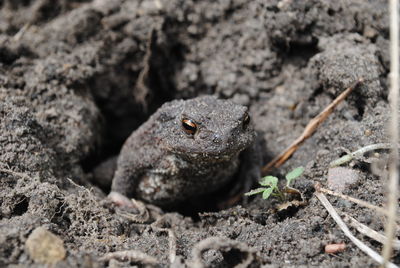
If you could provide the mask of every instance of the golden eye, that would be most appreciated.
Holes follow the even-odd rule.
[[[243,119],[243,129],[246,129],[249,124],[251,119],[250,118],[249,114],[246,112]]]
[[[184,131],[189,134],[195,134],[197,130],[197,125],[193,120],[185,118],[183,118],[182,121],[182,126]]]

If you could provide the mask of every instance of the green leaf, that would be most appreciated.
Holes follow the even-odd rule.
[[[273,188],[276,188],[278,183],[278,178],[273,176],[265,176],[267,177],[263,177],[261,181],[259,183],[260,185],[265,186],[269,186]]]
[[[254,189],[244,194],[245,196],[249,196],[253,195],[258,194],[265,191],[267,188],[261,187],[263,188],[260,188]]]
[[[293,180],[298,177],[304,172],[304,168],[302,167],[298,167],[296,168],[288,173],[287,173],[285,177],[287,182],[286,185],[289,186],[292,180]]]
[[[262,196],[263,199],[268,199],[272,193],[273,192],[273,188],[268,188],[264,190]]]

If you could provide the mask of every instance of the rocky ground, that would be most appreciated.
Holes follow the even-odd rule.
[[[145,265],[168,266],[175,254],[174,267],[195,266],[202,259],[205,264],[214,267],[231,267],[238,263],[269,267],[311,266],[338,267],[371,266],[375,263],[348,240],[313,194],[316,181],[328,188],[328,168],[331,161],[343,155],[347,150],[354,151],[364,146],[387,141],[385,127],[388,119],[387,82],[389,61],[388,48],[388,12],[385,1],[300,1],[222,0],[216,1],[168,0],[58,0],[0,0],[0,266],[29,267],[57,261],[57,267],[121,267],[138,264]],[[308,205],[276,213],[271,210],[277,201],[255,197],[248,205],[240,204],[221,211],[181,211],[157,212],[157,220],[136,223],[107,200],[108,186],[93,181],[93,168],[106,159],[118,153],[124,140],[161,104],[174,98],[188,98],[204,94],[212,94],[250,106],[253,121],[262,138],[264,163],[278,154],[301,134],[306,124],[347,87],[361,77],[366,81],[348,97],[309,140],[274,175],[281,175],[302,164],[306,173],[293,184],[304,194]],[[344,193],[380,206],[385,203],[384,161],[388,152],[382,149],[373,164],[365,158],[343,166],[356,178],[342,189]],[[383,230],[385,219],[376,212],[335,197],[328,197],[336,209],[379,231]],[[347,245],[345,252],[330,254],[324,252],[324,245],[341,242]],[[383,246],[368,238],[358,235],[363,242],[379,252]],[[131,249],[130,259],[105,254]],[[391,261],[400,264],[400,256],[396,251]]]

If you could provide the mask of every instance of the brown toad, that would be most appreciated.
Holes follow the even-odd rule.
[[[123,196],[137,198],[161,206],[166,206],[184,201],[208,193],[212,193],[227,184],[236,174],[241,177],[241,181],[246,181],[250,183],[259,178],[260,156],[254,142],[256,134],[250,121],[247,108],[227,100],[220,100],[211,96],[204,96],[188,100],[175,100],[164,104],[140,127],[132,133],[123,146],[117,162],[117,169],[114,175],[110,197],[116,200]]]

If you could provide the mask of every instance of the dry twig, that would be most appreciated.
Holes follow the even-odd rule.
[[[392,145],[389,143],[377,143],[379,144],[374,144],[365,146],[351,153],[345,155],[335,160],[330,163],[330,167],[334,167],[339,166],[352,160],[356,158],[356,159],[361,157],[366,153],[370,151],[381,149],[391,149]]]
[[[137,214],[129,213],[131,212],[121,211],[117,211],[117,214],[136,223],[143,223],[147,222],[150,218],[150,216],[149,212],[144,203],[140,201],[135,199],[131,199],[133,206],[138,212]]]
[[[74,182],[72,179],[68,178],[66,179],[73,185],[82,190],[87,192],[90,197],[92,197],[93,200],[94,198],[91,191],[92,191],[92,188],[89,189],[85,187]]]
[[[104,255],[104,256],[100,258],[100,261],[109,261],[112,259],[117,259],[118,261],[139,263],[140,264],[156,265],[158,263],[157,259],[140,251],[136,250],[127,250],[123,251],[120,251],[108,253]]]
[[[13,40],[16,41],[20,41],[20,40],[31,25],[31,23],[27,23],[14,35]]]
[[[13,170],[7,165],[7,166],[3,168],[4,167],[0,167],[0,172],[8,174],[14,176],[24,179],[31,179],[31,177],[30,176],[26,174],[21,172],[17,172]]]
[[[167,219],[165,217],[161,217],[154,222],[151,226],[151,227],[157,231],[162,232],[166,232],[168,235],[169,255],[168,253],[170,263],[171,265],[175,262],[176,256],[177,246],[177,242],[176,244],[177,239],[175,234],[172,228],[168,228],[163,226],[169,224],[166,224]]]
[[[319,183],[318,183],[314,186],[317,191],[321,192],[338,197],[343,199],[355,203],[359,205],[376,211],[384,215],[387,215],[387,211],[384,208],[373,205],[365,201],[352,197],[336,192],[330,190],[325,188],[321,187]]]
[[[363,82],[363,78],[360,78],[344,91],[334,100],[319,114],[308,123],[301,136],[296,139],[292,144],[279,155],[272,160],[272,161],[262,168],[262,174],[264,175],[273,168],[276,168],[282,165],[301,145],[306,140],[311,137],[321,123],[325,121],[326,118],[330,115],[340,102],[344,100],[351,92]]]
[[[386,236],[383,235],[376,231],[361,223],[352,217],[346,214],[344,214],[344,219],[353,227],[359,232],[362,234],[371,238],[382,244],[386,244],[387,240]],[[396,240],[393,241],[393,248],[399,251],[400,247],[400,241],[396,239]]]
[[[335,210],[324,194],[321,192],[316,191],[314,194],[316,195],[316,196],[321,202],[327,210],[331,216],[342,230],[347,237],[361,250],[371,257],[373,259],[378,262],[378,263],[383,264],[384,260],[380,255],[361,241],[354,236],[351,232],[347,226],[340,217]],[[387,266],[388,267],[393,268],[398,267],[398,266],[388,261]]]
[[[382,252],[382,255],[384,259],[383,265],[385,268],[392,253],[392,241],[395,235],[395,226],[397,206],[397,201],[398,181],[399,177],[398,170],[399,154],[398,145],[398,117],[399,77],[399,39],[398,0],[389,0],[390,20],[390,76],[389,74],[390,79],[389,100],[391,112],[391,118],[389,127],[389,131],[392,148],[389,163],[389,182],[388,203],[387,207],[389,213],[385,229],[385,233],[388,240],[384,245]]]

